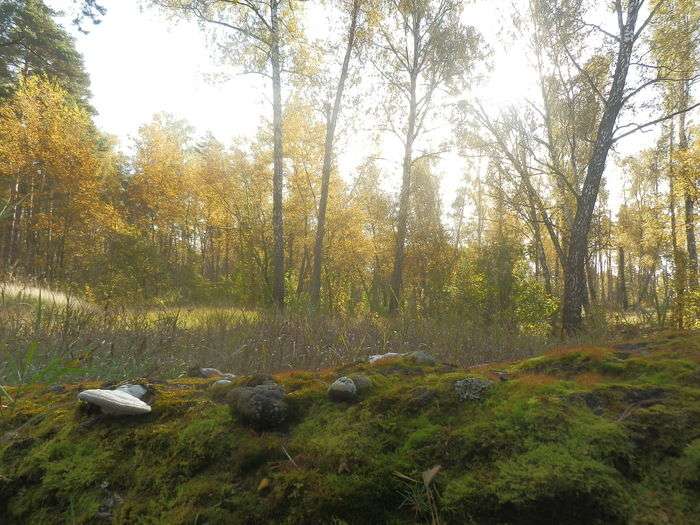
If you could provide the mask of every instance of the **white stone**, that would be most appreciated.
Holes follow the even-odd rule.
[[[392,352],[387,352],[389,353],[375,355],[371,355],[368,359],[369,363],[373,363],[387,358],[399,357],[403,355],[404,354]]]
[[[114,390],[124,392],[133,396],[141,400],[147,394],[147,390],[144,386],[136,384],[127,384],[119,386]]]
[[[91,389],[83,391],[78,394],[78,399],[100,407],[105,414],[116,415],[133,415],[151,413],[151,407],[147,404],[132,395],[120,390],[113,390]]]

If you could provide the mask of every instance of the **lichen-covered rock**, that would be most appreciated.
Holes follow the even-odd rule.
[[[357,388],[353,380],[344,376],[339,378],[331,384],[328,390],[329,398],[335,401],[354,401],[357,397]]]
[[[78,399],[93,405],[100,407],[105,414],[114,415],[136,415],[150,413],[152,408],[147,404],[135,397],[125,392],[118,390],[111,390],[91,389],[82,391],[78,395]]]
[[[275,382],[270,381],[254,386],[244,386],[232,390],[229,400],[233,411],[245,421],[258,428],[265,429],[277,427],[286,420],[288,413],[288,406],[284,399],[285,395],[284,389]]]
[[[474,400],[481,400],[487,391],[493,384],[491,381],[474,377],[470,377],[454,382],[454,389],[461,401]]]
[[[350,376],[350,378],[354,384],[358,393],[363,393],[367,391],[371,388],[373,384],[371,379],[367,375],[363,374],[355,374]]]
[[[421,365],[425,365],[432,366],[436,365],[437,363],[436,359],[430,354],[424,351],[416,351],[408,354],[408,358],[417,364]]]
[[[117,387],[115,390],[124,392],[133,396],[143,401],[148,392],[148,389],[144,385],[136,384],[125,384]]]

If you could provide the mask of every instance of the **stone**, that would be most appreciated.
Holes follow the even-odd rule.
[[[285,393],[283,388],[275,382],[270,381],[254,386],[243,386],[232,390],[228,398],[233,411],[245,421],[261,429],[272,428],[278,426],[286,420],[288,412],[288,406],[284,399]]]
[[[418,409],[423,408],[427,406],[434,401],[437,397],[437,392],[433,390],[423,387],[418,387],[411,391],[411,395],[409,403],[412,408]]]
[[[486,392],[493,384],[491,381],[474,377],[470,377],[454,382],[454,389],[461,401],[474,400],[481,400]]]
[[[66,387],[60,384],[53,384],[55,385],[51,385],[48,389],[49,393],[50,392],[58,394],[63,393],[66,391]]]
[[[222,372],[215,368],[200,368],[200,373],[202,377],[207,378],[219,376],[223,376]]]
[[[221,379],[216,381],[210,386],[215,387],[223,387],[232,384],[232,381],[228,379]]]
[[[222,377],[231,381],[235,379],[236,377],[236,375],[231,373],[226,373],[222,374]]]
[[[498,381],[504,382],[510,380],[510,376],[509,372],[505,371],[495,370],[497,371],[493,371],[494,375],[500,380]]]
[[[133,396],[140,400],[144,400],[144,398],[147,394],[148,390],[145,386],[137,384],[125,384],[117,387],[115,390],[124,392]]]
[[[357,392],[360,393],[364,392],[370,389],[373,385],[372,381],[367,375],[361,374],[356,374],[349,377],[355,385]]]
[[[83,391],[78,394],[78,399],[86,402],[92,405],[99,406],[103,413],[111,415],[136,415],[150,413],[152,408],[147,404],[135,397],[123,391],[117,390],[111,390],[92,389]]]
[[[424,351],[416,351],[408,354],[408,358],[417,364],[421,365],[425,365],[432,366],[436,365],[437,363],[436,359],[430,354]]]
[[[370,363],[374,363],[385,359],[392,358],[401,357],[403,354],[392,352],[387,352],[389,353],[382,354],[372,355],[368,357],[368,362]]]
[[[353,380],[344,376],[339,378],[331,384],[328,390],[329,398],[335,401],[354,401],[357,397],[357,388]]]

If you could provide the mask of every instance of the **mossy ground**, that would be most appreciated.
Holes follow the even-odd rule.
[[[420,479],[422,472],[440,464],[442,468],[435,478],[440,519],[448,523],[693,523],[700,515],[700,335],[674,334],[608,348],[570,348],[518,363],[484,366],[466,371],[446,366],[418,366],[400,359],[319,372],[294,372],[274,376],[287,390],[291,413],[287,426],[274,432],[258,432],[242,424],[222,401],[226,389],[209,388],[210,380],[180,379],[152,383],[156,393],[152,414],[131,418],[111,418],[88,412],[75,401],[78,391],[99,384],[68,385],[65,393],[55,394],[40,385],[9,390],[15,399],[0,411],[0,523],[333,523],[412,523],[430,520],[428,500]],[[339,375],[367,374],[375,385],[356,404],[332,403],[326,396],[327,385]],[[453,389],[454,381],[469,376],[488,377],[495,382],[483,401],[459,401]],[[502,382],[493,372],[506,370],[508,379]]]

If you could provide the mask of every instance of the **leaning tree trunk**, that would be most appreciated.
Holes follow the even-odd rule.
[[[616,121],[623,104],[624,91],[633,48],[636,23],[640,6],[638,2],[629,2],[627,20],[621,33],[613,81],[598,128],[587,171],[571,230],[569,248],[564,272],[565,276],[562,315],[562,329],[565,334],[577,333],[582,327],[582,308],[586,299],[585,266],[590,225],[609,151],[613,143],[613,134]]]
[[[354,0],[346,48],[340,76],[336,89],[334,104],[327,120],[323,165],[316,234],[313,258],[313,266],[311,280],[311,305],[314,310],[318,310],[320,302],[321,278],[321,272],[323,256],[323,244],[325,232],[325,226],[330,177],[332,168],[333,146],[337,121],[340,110],[343,93],[348,74],[350,60],[355,41],[360,0]]]
[[[273,225],[274,245],[272,294],[274,303],[279,309],[283,309],[284,305],[285,285],[284,280],[285,275],[283,217],[283,160],[281,82],[281,68],[279,34],[278,7],[278,0],[271,0],[271,54],[273,105]]]

